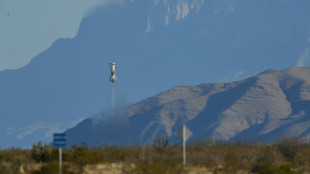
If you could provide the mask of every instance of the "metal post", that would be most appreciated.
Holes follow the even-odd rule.
[[[185,125],[181,126],[183,127],[183,167],[185,167],[186,163],[186,139],[185,141],[186,137],[186,132]]]
[[[63,148],[59,147],[59,174],[62,174],[62,149]]]

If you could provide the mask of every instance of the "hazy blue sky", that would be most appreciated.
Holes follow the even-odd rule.
[[[26,64],[39,53],[49,48],[56,39],[63,38],[72,38],[77,35],[82,18],[87,15],[91,8],[108,2],[112,0],[22,0],[24,1],[16,0],[0,0],[0,49],[1,47],[0,56],[0,70],[20,68]]]

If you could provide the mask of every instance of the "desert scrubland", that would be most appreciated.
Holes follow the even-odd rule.
[[[246,142],[242,141],[230,142],[223,142],[206,139],[198,139],[187,144],[187,164],[183,168],[182,159],[182,147],[181,143],[171,143],[164,137],[157,137],[151,145],[137,145],[129,147],[121,147],[105,145],[101,147],[92,148],[88,148],[86,144],[63,149],[62,157],[63,161],[62,170],[62,174],[103,174],[107,173],[111,174],[132,173],[155,173],[166,174],[181,173],[198,174],[202,173],[213,174],[224,174],[237,173],[244,174],[248,173],[269,174],[277,174],[310,173],[310,144],[302,140],[295,138],[282,138],[281,140],[271,144],[264,144],[253,141]],[[33,145],[32,149],[20,149],[16,148],[4,149],[0,150],[0,174],[54,174],[59,172],[58,163],[58,149],[50,147],[50,145],[39,142]]]

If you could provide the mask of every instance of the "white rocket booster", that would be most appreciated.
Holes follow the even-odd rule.
[[[115,65],[116,63],[115,62],[111,62],[110,64],[111,70],[111,74],[110,81],[114,83],[117,79],[115,73]]]

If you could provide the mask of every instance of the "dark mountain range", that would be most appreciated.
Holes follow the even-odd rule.
[[[193,132],[192,140],[201,137],[206,137],[224,140],[243,140],[258,139],[265,142],[273,141],[282,136],[295,136],[310,139],[310,68],[291,68],[283,71],[268,70],[249,78],[239,81],[228,83],[206,83],[195,86],[179,86],[137,103],[115,113],[111,113],[109,117],[105,121],[100,120],[100,115],[95,118],[90,118],[83,121],[75,127],[66,131],[70,145],[85,142],[92,146],[101,145],[102,143],[122,145],[136,143],[148,143],[154,139],[157,135],[167,135],[171,139],[175,138],[174,133],[182,124],[186,124]]]

